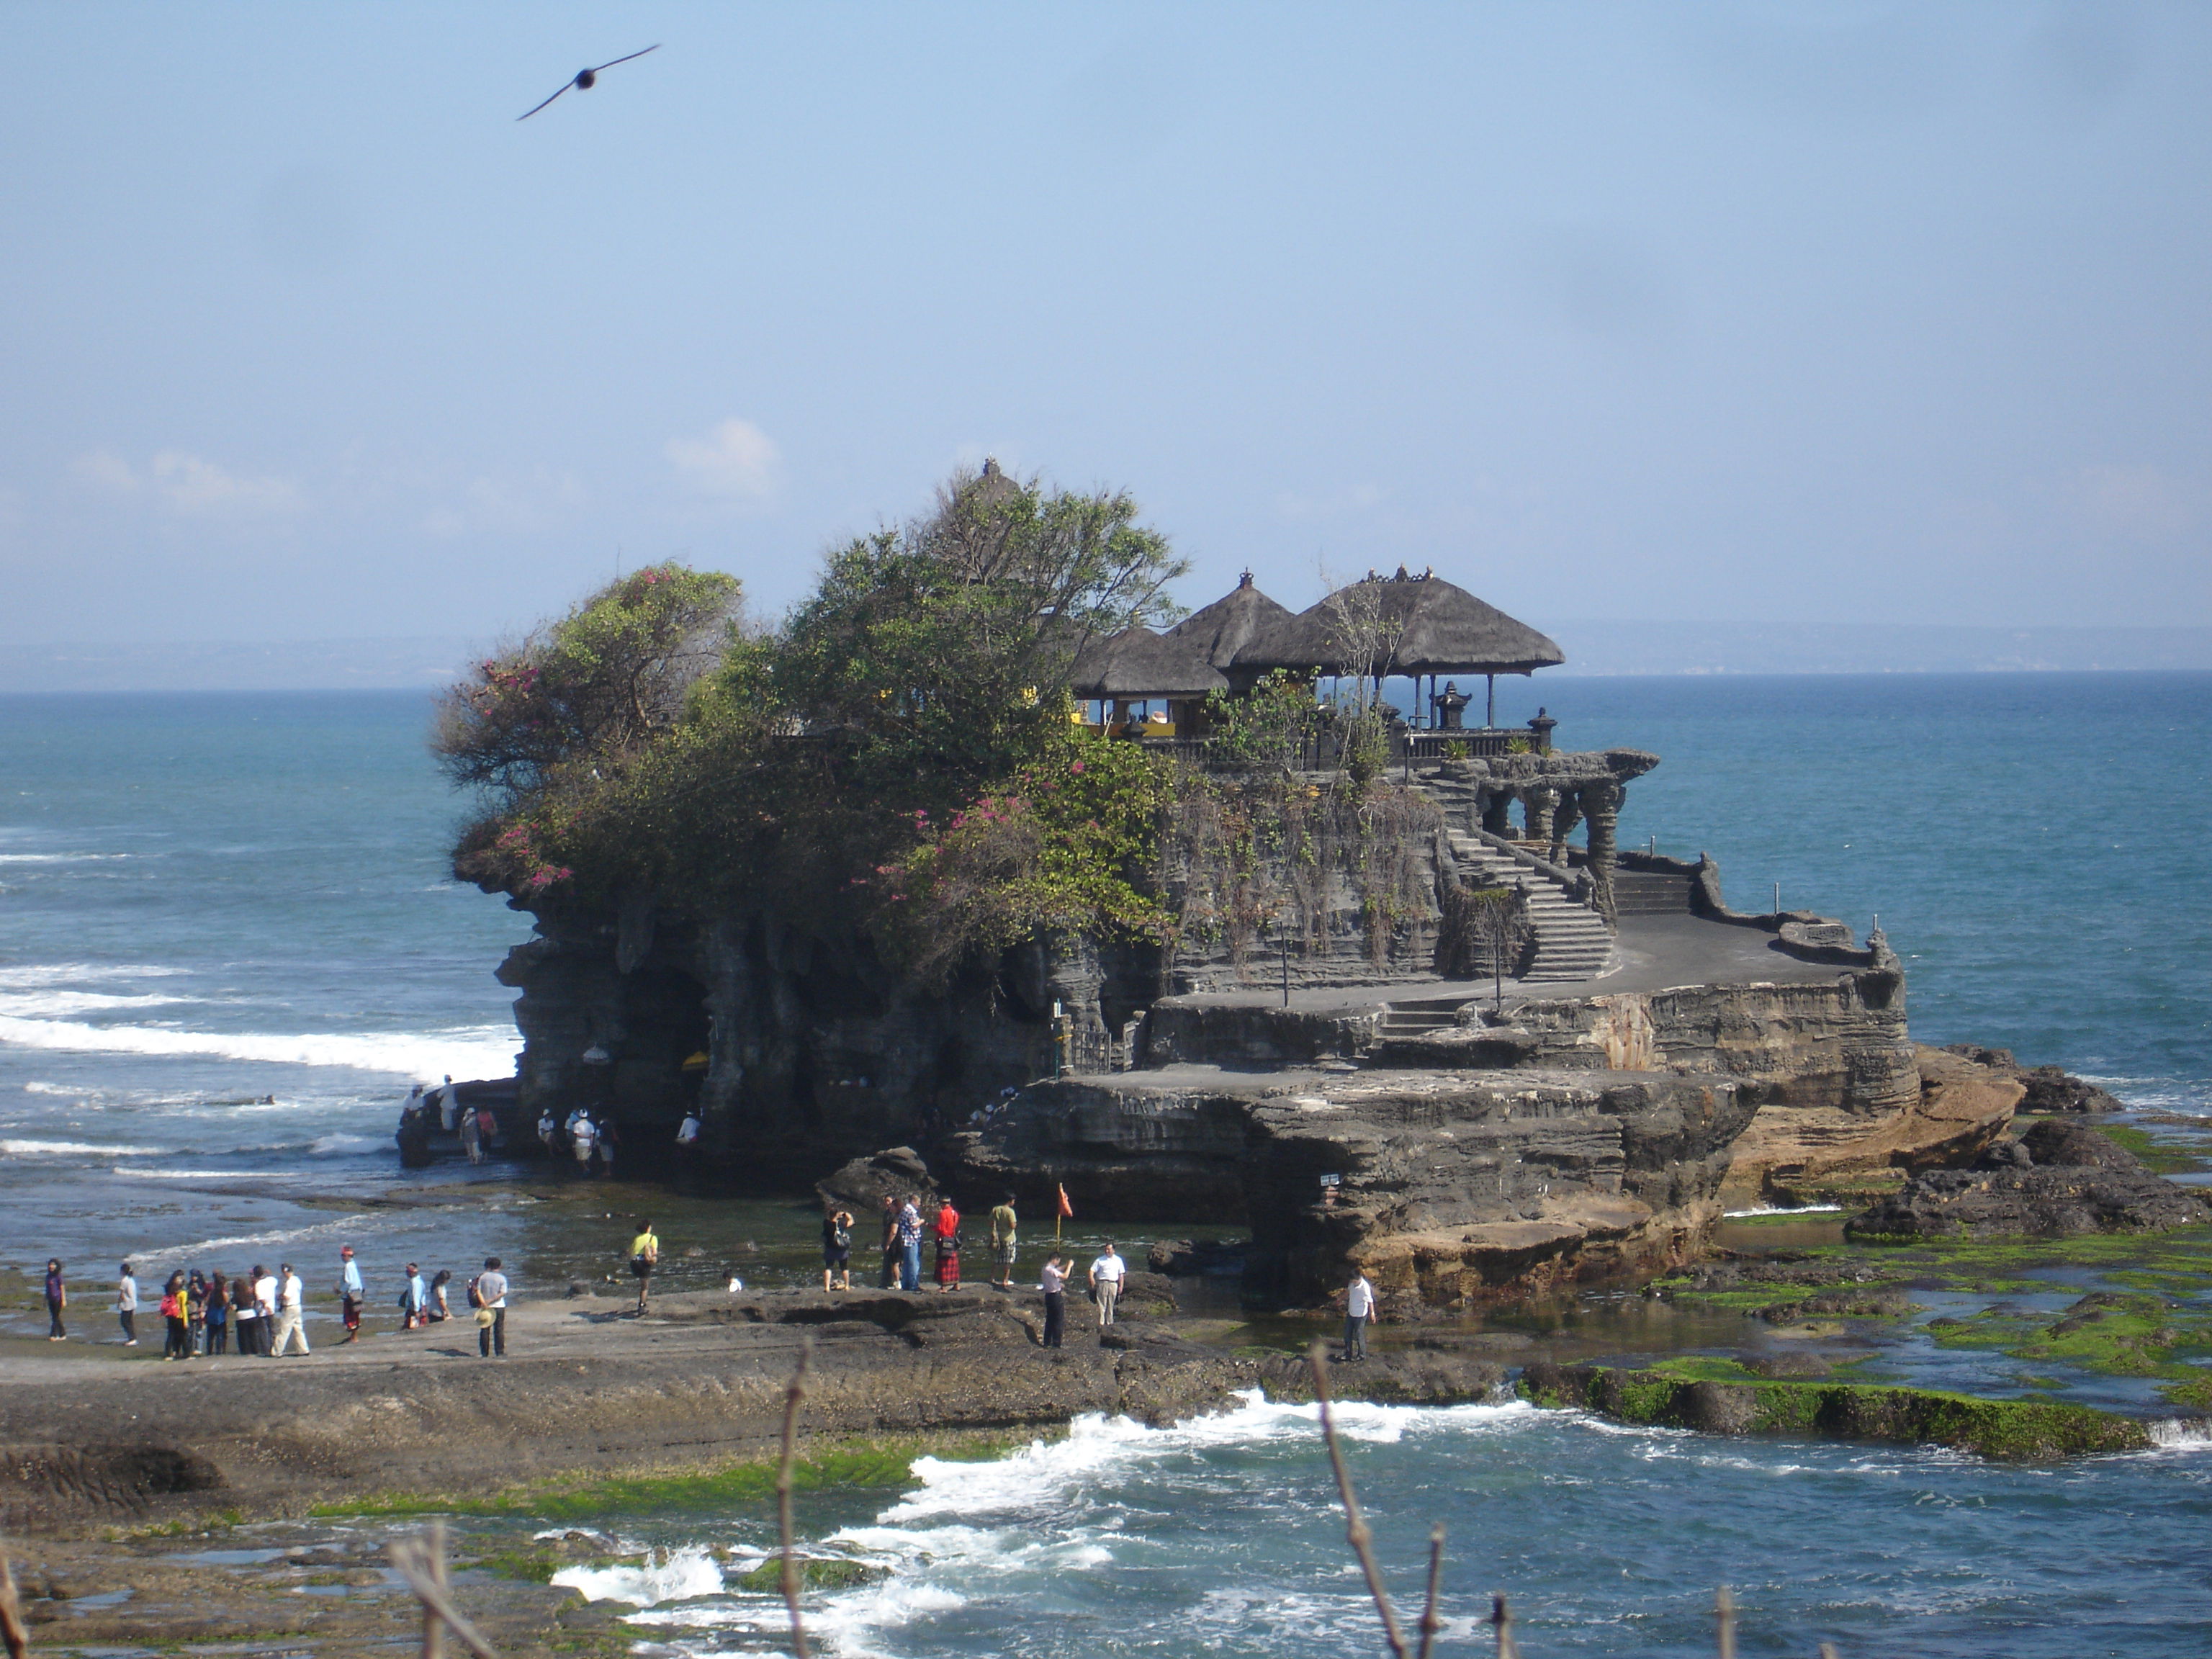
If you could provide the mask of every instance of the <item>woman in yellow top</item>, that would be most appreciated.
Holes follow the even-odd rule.
[[[651,1276],[657,1263],[660,1249],[660,1242],[654,1231],[652,1221],[648,1219],[642,1223],[641,1228],[630,1244],[631,1269],[638,1282],[637,1314],[641,1315],[646,1311]]]

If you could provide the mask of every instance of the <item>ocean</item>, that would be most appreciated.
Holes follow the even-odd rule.
[[[319,1263],[352,1240],[378,1282],[407,1256],[459,1267],[503,1251],[526,1293],[616,1267],[629,1206],[654,1204],[678,1286],[740,1269],[768,1283],[805,1272],[805,1215],[797,1206],[681,1199],[625,1186],[538,1192],[499,1167],[400,1172],[389,1135],[410,1079],[505,1073],[518,1043],[495,968],[530,920],[450,878],[442,854],[465,813],[426,754],[427,701],[410,692],[0,696],[0,1210],[8,1218],[3,1268],[28,1278],[60,1255],[82,1288],[106,1283],[117,1260],[235,1269],[289,1253]],[[2212,1123],[2212,870],[2190,839],[2212,816],[2212,673],[1536,680],[1500,685],[1501,720],[1550,708],[1563,746],[1650,748],[1663,763],[1630,788],[1622,842],[1717,858],[1737,908],[1804,907],[1884,929],[1908,966],[1915,1036],[1997,1045],[2094,1077],[2134,1108]],[[2212,1533],[2212,1466],[2201,1445],[2025,1470],[1937,1452],[1701,1439],[1498,1406],[1433,1411],[1355,1408],[1355,1466],[1406,1595],[1431,1520],[1451,1528],[1445,1648],[1466,1648],[1492,1589],[1516,1595],[1530,1653],[1705,1653],[1711,1587],[1730,1582],[1746,1606],[1745,1652],[1968,1654],[2199,1654],[2212,1621],[2202,1541]],[[832,1649],[890,1654],[1328,1651],[1374,1642],[1306,1414],[1261,1403],[1175,1431],[1104,1423],[988,1464],[921,1464],[906,1496],[833,1495],[809,1509],[813,1535],[896,1569],[882,1583],[817,1599]],[[769,1604],[726,1591],[704,1545],[760,1543],[757,1516],[656,1516],[637,1535],[669,1553],[654,1575],[596,1585],[639,1603],[639,1639],[700,1656],[748,1644]],[[3,1328],[33,1330],[20,1295]]]

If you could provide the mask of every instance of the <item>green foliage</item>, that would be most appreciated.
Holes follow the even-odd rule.
[[[1209,741],[1209,763],[1221,771],[1295,769],[1328,721],[1329,715],[1316,705],[1310,684],[1277,668],[1261,678],[1249,694],[1237,697],[1218,690],[1209,695],[1205,704],[1205,727]]]
[[[456,782],[499,791],[510,806],[544,789],[565,767],[616,763],[678,720],[689,685],[717,662],[734,631],[741,587],[734,577],[667,563],[642,568],[605,587],[514,649],[483,661],[441,699],[433,748]]]
[[[1087,930],[1103,935],[1163,938],[1170,921],[1152,890],[1160,826],[1175,788],[1173,767],[1133,743],[1098,737],[1072,726],[1063,712],[1042,757],[1021,769],[1002,788],[982,795],[939,823],[924,809],[913,814],[920,842],[904,859],[874,872],[884,890],[877,929],[892,953],[924,982],[940,982],[963,958],[1004,950],[1043,929]]]
[[[711,674],[647,703],[647,726],[582,719],[544,692],[556,663],[620,657],[607,639],[635,643],[603,614],[635,607],[659,586],[640,577],[591,601],[515,658],[488,669],[454,698],[441,749],[456,778],[501,787],[502,811],[465,833],[455,857],[460,875],[544,903],[606,904],[646,890],[678,908],[769,893],[805,896],[792,920],[826,938],[859,929],[890,939],[915,933],[884,911],[889,895],[909,916],[933,895],[955,927],[909,960],[932,973],[1028,920],[1079,915],[1125,927],[1151,925],[1133,896],[1145,851],[1131,820],[1152,786],[1125,769],[1104,773],[1119,793],[1084,818],[1065,821],[1040,786],[1064,765],[1070,718],[1060,692],[1074,652],[1091,635],[1172,617],[1162,587],[1184,568],[1124,493],[1050,491],[994,473],[956,475],[928,516],[856,539],[829,554],[817,588],[777,630],[747,638],[726,629]],[[930,855],[903,885],[886,878],[942,840],[942,825],[988,799],[1015,820]],[[995,868],[1012,881],[1005,895],[961,890]]]

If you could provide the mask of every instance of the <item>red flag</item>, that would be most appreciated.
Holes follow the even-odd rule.
[[[1057,1215],[1061,1218],[1072,1218],[1073,1213],[1072,1206],[1065,1189],[1064,1184],[1060,1184],[1058,1188]]]

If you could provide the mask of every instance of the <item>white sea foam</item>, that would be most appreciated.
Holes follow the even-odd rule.
[[[203,1239],[152,1254],[190,1257],[216,1249],[284,1244],[357,1232],[377,1218],[366,1212],[346,1215],[332,1220],[295,1228],[273,1230],[258,1233]]]
[[[720,1566],[703,1547],[685,1546],[657,1556],[649,1553],[643,1565],[596,1568],[577,1565],[557,1571],[550,1581],[556,1586],[575,1589],[590,1601],[622,1601],[643,1608],[721,1594],[725,1584]]]
[[[2212,1450],[2212,1419],[2195,1417],[2160,1419],[2147,1424],[2147,1432],[2154,1445],[2162,1449]]]
[[[1808,1205],[1791,1206],[1770,1206],[1723,1212],[1724,1218],[1741,1218],[1784,1215],[1796,1215],[1840,1212],[1844,1206],[1838,1205]]]
[[[114,981],[177,976],[189,972],[186,969],[157,964],[110,964],[80,963],[58,963],[0,968],[0,988],[30,988]]]
[[[0,1155],[20,1158],[60,1157],[87,1157],[103,1158],[159,1156],[167,1149],[146,1146],[102,1144],[65,1140],[8,1139],[0,1140]]]
[[[0,1015],[47,1019],[124,1009],[141,1010],[189,1004],[199,1000],[150,994],[125,994],[48,988],[26,991],[0,992]]]
[[[510,1027],[492,1025],[459,1027],[440,1031],[379,1034],[326,1034],[216,1033],[125,1024],[100,1026],[58,1020],[34,1020],[0,1015],[0,1045],[65,1052],[205,1057],[274,1064],[347,1067],[404,1077],[510,1075],[520,1037]]]
[[[335,1156],[389,1149],[392,1143],[389,1136],[374,1136],[349,1133],[332,1133],[319,1137],[307,1145],[306,1151],[312,1156]]]
[[[1087,1487],[1110,1484],[1130,1472],[1213,1450],[1295,1441],[1319,1443],[1317,1407],[1272,1403],[1257,1389],[1243,1394],[1237,1408],[1164,1428],[1152,1428],[1124,1417],[1080,1416],[1060,1439],[1042,1440],[989,1462],[955,1462],[924,1456],[911,1466],[920,1486],[878,1516],[874,1524],[845,1528],[832,1542],[894,1566],[889,1579],[830,1596],[811,1620],[831,1647],[854,1656],[879,1652],[872,1634],[966,1604],[958,1585],[969,1578],[986,1583],[1018,1564],[1061,1572],[1092,1570],[1115,1562],[1121,1551],[1144,1547],[1140,1536],[1120,1533],[1117,1517],[1073,1527],[1037,1524],[1040,1515],[1067,1507]],[[1334,1408],[1339,1432],[1347,1441],[1385,1444],[1434,1430],[1513,1431],[1539,1421],[1541,1414],[1523,1402],[1431,1407],[1346,1402]]]
[[[137,855],[124,853],[0,853],[0,865],[48,865],[117,861],[131,859]]]

